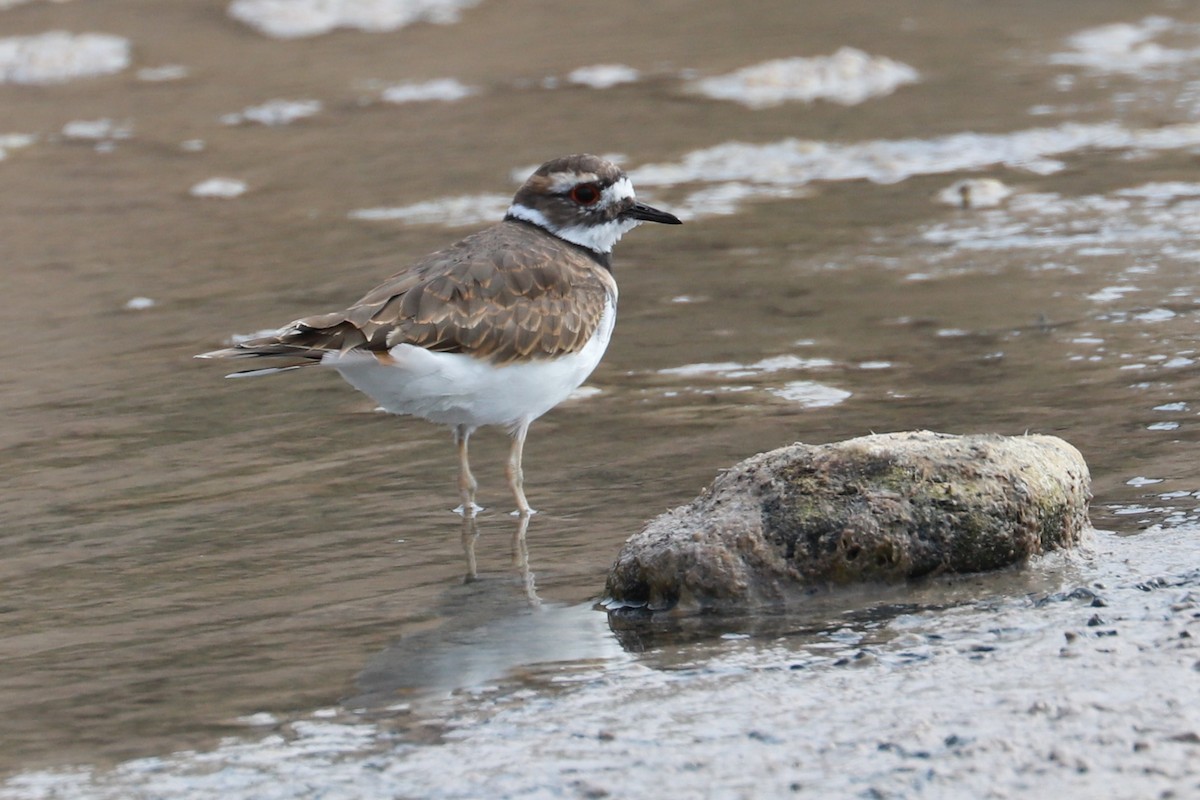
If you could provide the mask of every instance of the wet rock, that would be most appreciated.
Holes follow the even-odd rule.
[[[874,435],[826,445],[795,444],[747,459],[721,474],[695,501],[656,518],[626,542],[607,579],[609,607],[669,608],[674,606],[714,608],[780,601],[823,587],[869,581],[895,581],[946,572],[979,572],[1023,562],[1029,556],[1076,544],[1088,529],[1089,471],[1080,453],[1067,442],[1052,436],[947,435],[923,431]]]
[[[935,198],[939,203],[955,206],[965,209],[984,208],[993,208],[1001,205],[1003,201],[1013,194],[1013,190],[995,178],[973,178],[958,181],[938,192]]]

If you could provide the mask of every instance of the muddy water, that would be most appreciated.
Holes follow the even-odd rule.
[[[240,334],[347,303],[410,259],[470,229],[350,219],[352,210],[514,190],[509,172],[568,151],[622,152],[629,168],[684,164],[689,153],[731,141],[770,144],[790,137],[843,144],[1106,123],[1149,132],[1200,118],[1199,16],[1190,5],[1152,2],[962,3],[482,3],[451,25],[418,24],[392,33],[339,32],[288,42],[269,38],[226,16],[222,3],[73,2],[0,9],[0,37],[60,30],[113,33],[131,40],[132,65],[118,74],[50,86],[0,85],[0,131],[36,137],[0,162],[0,234],[6,331],[0,398],[3,491],[0,495],[0,768],[8,773],[209,748],[223,735],[247,734],[248,715],[302,716],[353,697],[414,742],[426,728],[389,704],[417,693],[535,675],[523,690],[554,713],[553,680],[526,665],[552,661],[629,676],[643,648],[650,667],[728,657],[703,636],[612,637],[602,615],[587,610],[619,545],[643,520],[694,495],[724,464],[789,441],[825,442],[888,429],[1057,433],[1080,447],[1094,470],[1094,521],[1154,551],[1162,528],[1195,525],[1196,462],[1196,189],[1128,192],[1150,183],[1195,180],[1195,144],[1074,149],[1048,154],[1062,163],[977,169],[1020,190],[996,210],[935,204],[931,196],[965,174],[923,166],[896,183],[851,180],[792,185],[793,199],[749,201],[720,216],[697,204],[687,226],[634,231],[616,252],[622,318],[591,395],[559,407],[531,430],[526,487],[537,514],[520,548],[503,483],[504,437],[481,433],[473,454],[486,512],[473,539],[454,515],[454,459],[448,433],[418,421],[387,419],[330,375],[295,375],[233,383],[189,357]],[[712,76],[777,57],[827,55],[846,45],[914,66],[921,81],[856,105],[792,102],[758,110],[685,93],[682,70]],[[1138,23],[1150,13],[1176,21],[1153,41],[1182,53],[1179,65],[1108,73],[1052,62],[1072,33],[1111,22]],[[383,103],[380,86],[449,77],[480,90],[460,102]],[[284,126],[222,123],[221,117],[276,98],[321,101],[320,113]],[[598,63],[626,63],[642,72],[638,82],[602,90],[567,83],[570,70]],[[1062,564],[994,579],[983,594],[1003,598],[1058,587]],[[643,193],[666,208],[687,206],[691,192],[716,186],[701,173],[685,185],[645,180]],[[197,199],[188,188],[218,175],[246,182],[244,196]],[[129,131],[91,140],[63,135],[65,124],[104,118]],[[821,620],[857,606],[905,603],[904,593],[822,609]],[[143,81],[138,69],[183,64],[180,80]],[[920,601],[933,609],[946,600],[937,586]],[[478,580],[464,583],[470,541]]]

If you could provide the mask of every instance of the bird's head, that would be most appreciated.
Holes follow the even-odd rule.
[[[506,218],[523,220],[538,226],[558,237],[598,253],[607,254],[624,233],[645,221],[669,224],[682,224],[678,217],[637,201],[632,184],[624,171],[608,160],[590,154],[579,154],[558,158],[545,163],[530,176],[516,194]]]

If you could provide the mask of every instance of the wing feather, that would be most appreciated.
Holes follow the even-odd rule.
[[[300,319],[277,334],[206,355],[213,357],[287,357],[294,361],[316,363],[327,353],[354,350],[383,351],[402,343],[442,352],[460,352],[501,364],[521,358],[548,358],[580,350],[597,330],[608,297],[615,298],[615,283],[606,269],[582,251],[542,231],[519,223],[503,222],[432,255],[383,282],[347,310]]]

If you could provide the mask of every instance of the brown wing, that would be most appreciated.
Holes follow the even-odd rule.
[[[505,222],[473,235],[451,247],[435,253],[379,285],[348,310],[300,319],[276,336],[251,341],[208,355],[213,357],[274,356],[313,363],[325,353],[359,349],[381,352],[404,342],[436,351],[465,353],[503,364],[519,358],[546,358],[579,350],[586,344],[599,324],[607,296],[616,289],[610,274],[592,257],[548,234],[520,223]]]

